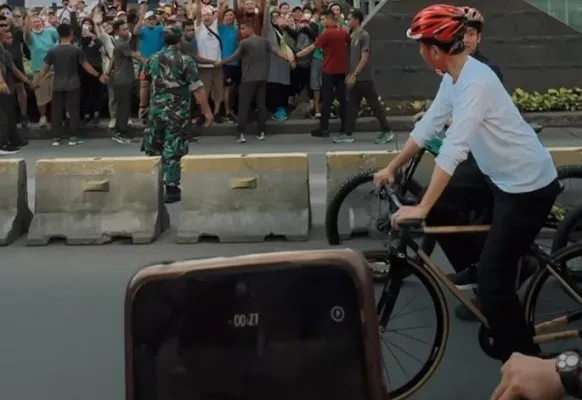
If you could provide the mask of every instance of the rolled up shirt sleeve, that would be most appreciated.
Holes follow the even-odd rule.
[[[489,106],[489,99],[485,85],[475,81],[462,82],[463,87],[455,88],[458,95],[454,101],[453,112],[452,116],[453,120],[452,124],[449,128],[438,155],[435,161],[439,167],[452,176],[458,164],[465,160],[470,150],[470,146],[473,136],[477,134],[488,110]]]
[[[449,93],[451,89],[452,80],[450,76],[445,75],[441,81],[436,97],[420,121],[416,123],[414,128],[410,135],[415,142],[419,147],[423,148],[427,142],[437,136],[442,130],[452,112],[452,104]]]

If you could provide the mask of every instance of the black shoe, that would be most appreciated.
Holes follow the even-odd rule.
[[[329,131],[318,129],[311,131],[311,136],[318,137],[326,138],[329,137]]]
[[[9,144],[4,144],[6,145],[0,145],[0,156],[10,155],[18,153],[20,150],[20,149]]]
[[[477,267],[471,266],[458,273],[452,273],[447,275],[448,277],[455,285],[459,290],[473,290],[477,288]]]
[[[24,116],[20,119],[19,123],[22,128],[27,128],[29,123],[29,120],[27,116]]]
[[[478,321],[477,317],[474,315],[468,307],[461,303],[461,304],[456,307],[455,310],[455,316],[460,320],[469,322],[473,322]],[[471,301],[475,307],[477,307],[480,311],[480,303],[477,297],[476,299],[471,299]]]
[[[165,203],[169,204],[181,201],[181,190],[179,187],[166,185],[165,188]]]
[[[21,148],[28,145],[29,143],[29,141],[25,139],[20,138],[10,143],[13,144],[15,147],[20,148]]]

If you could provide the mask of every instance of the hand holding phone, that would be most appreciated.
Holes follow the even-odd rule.
[[[370,272],[363,255],[351,250],[271,253],[251,256],[190,261],[149,267],[141,271],[133,278],[128,290],[126,316],[128,400],[154,399],[159,400],[173,399],[173,393],[185,398],[207,399],[224,398],[263,400],[330,399],[383,400],[385,395],[382,382],[378,331]],[[155,379],[145,370],[156,371]]]

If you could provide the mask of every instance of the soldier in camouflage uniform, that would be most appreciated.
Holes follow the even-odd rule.
[[[149,156],[161,156],[163,165],[166,204],[180,201],[180,159],[188,153],[188,139],[187,135],[191,117],[191,91],[201,107],[208,125],[212,122],[212,113],[209,107],[206,93],[200,80],[196,63],[190,56],[181,51],[180,46],[183,31],[177,27],[170,27],[164,33],[165,47],[148,59],[144,65],[140,77],[141,82],[140,97],[140,118],[147,116],[147,121],[142,146],[142,150]]]

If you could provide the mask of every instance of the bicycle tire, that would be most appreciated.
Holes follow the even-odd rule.
[[[572,178],[578,178],[582,179],[582,165],[570,164],[572,165],[564,165],[556,167],[557,172],[558,174],[558,178],[559,180],[563,179]]]
[[[582,235],[582,204],[580,204],[569,210],[563,220],[559,224],[554,234],[552,244],[552,254],[557,251],[568,246],[577,241],[572,239],[572,234],[577,231]]]
[[[553,276],[549,270],[543,266],[533,276],[526,290],[524,298],[524,307],[526,319],[531,326],[535,326],[535,312],[541,290],[549,277]],[[582,257],[582,242],[579,242],[561,249],[552,255],[553,262],[558,265],[577,257]],[[568,274],[561,274],[561,278],[565,280],[569,285],[574,286],[576,285],[576,280]]]
[[[373,175],[379,170],[375,169],[367,169],[358,172],[346,179],[333,196],[329,198],[326,210],[325,226],[327,239],[330,245],[338,245],[342,243],[339,232],[338,223],[339,214],[341,207],[348,195],[358,187],[362,185],[373,181]],[[408,190],[414,195],[421,195],[424,189],[416,180],[412,179],[408,182]]]
[[[407,399],[424,386],[433,375],[442,361],[448,340],[450,323],[447,302],[441,287],[436,279],[429,270],[409,258],[408,263],[407,280],[411,276],[415,276],[422,285],[431,298],[437,318],[437,328],[428,359],[419,372],[414,375],[411,379],[401,386],[395,389],[389,388],[389,398],[392,400],[400,400]],[[385,262],[387,250],[374,250],[362,252],[368,262]],[[378,313],[380,314],[382,310],[380,305],[383,301],[383,297],[387,294],[383,292],[381,297],[378,301]],[[385,280],[384,285],[390,284],[390,273],[388,273]]]

